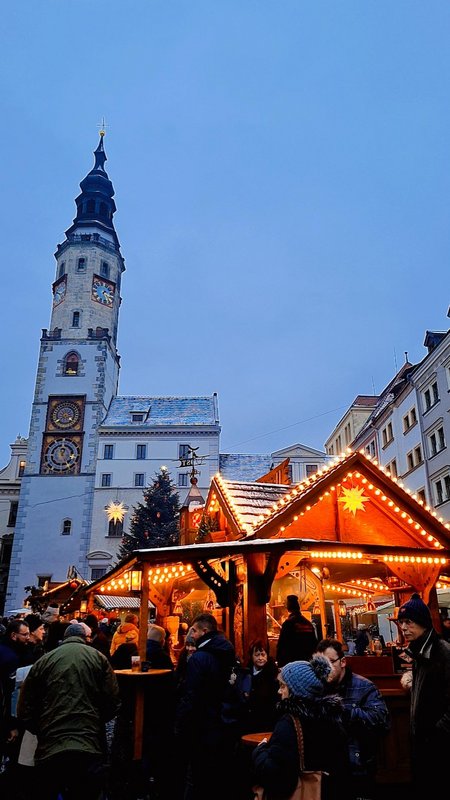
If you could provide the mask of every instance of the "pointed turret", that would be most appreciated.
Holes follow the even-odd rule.
[[[97,233],[113,240],[116,245],[120,247],[113,221],[113,216],[116,210],[116,206],[113,198],[114,194],[114,188],[105,169],[105,163],[107,159],[103,143],[104,131],[101,131],[98,146],[94,152],[95,160],[93,168],[80,183],[81,192],[76,199],[77,213],[72,225],[65,233],[68,239],[74,234]]]

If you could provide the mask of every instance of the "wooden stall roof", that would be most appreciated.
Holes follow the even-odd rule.
[[[208,511],[212,513],[220,507],[230,525],[229,536],[243,539],[291,537],[311,539],[365,547],[372,545],[422,549],[427,546],[436,552],[450,549],[450,525],[433,510],[374,460],[359,451],[339,458],[320,469],[307,480],[290,486],[226,481],[219,476],[213,478],[207,502]]]

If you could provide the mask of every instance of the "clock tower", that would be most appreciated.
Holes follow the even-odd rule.
[[[118,393],[119,357],[116,349],[121,277],[125,267],[113,221],[115,211],[114,190],[105,168],[104,132],[101,131],[93,168],[80,184],[81,191],[76,200],[76,216],[55,253],[56,269],[52,290],[52,307],[50,327],[42,332],[35,390],[28,441],[27,464],[22,483],[7,593],[7,608],[21,606],[26,593],[23,587],[45,582],[65,580],[69,566],[74,566],[85,578],[91,529],[94,482],[98,444],[98,427],[105,417],[112,399]]]

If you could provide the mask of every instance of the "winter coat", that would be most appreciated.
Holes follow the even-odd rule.
[[[347,666],[343,680],[338,684],[330,684],[330,692],[335,693],[341,698],[344,706],[344,722],[349,739],[349,751],[352,776],[374,775],[376,768],[378,738],[381,734],[388,731],[390,726],[389,714],[384,700],[375,684],[363,676],[353,674],[351,668]]]
[[[413,657],[411,699],[412,767],[416,777],[423,774],[426,783],[426,775],[436,785],[430,775],[440,776],[447,781],[445,766],[450,750],[450,645],[439,637],[433,629],[409,644],[409,651]]]
[[[175,729],[178,736],[184,737],[191,749],[201,752],[202,746],[209,751],[221,743],[224,732],[224,724],[222,720],[222,704],[231,670],[235,660],[234,646],[219,632],[207,632],[197,641],[197,649],[188,660],[183,692],[178,704]]]
[[[110,653],[112,656],[117,648],[122,644],[135,643],[137,646],[139,642],[139,631],[136,625],[132,623],[124,623],[119,626],[112,639]]]
[[[269,742],[258,746],[253,752],[253,783],[264,787],[267,800],[283,800],[290,797],[296,787],[299,773],[299,756],[297,734],[291,715],[298,718],[302,727],[304,742],[305,770],[318,770],[328,772],[329,776],[323,776],[322,798],[328,800],[341,800],[348,796],[347,788],[349,772],[347,739],[343,724],[343,711],[341,699],[335,695],[309,700],[293,697],[282,701],[279,705],[282,716],[276,724]]]
[[[282,625],[277,645],[277,663],[280,668],[286,664],[298,660],[310,660],[315,650],[317,643],[317,638],[312,623],[298,611],[290,612],[288,617]]]
[[[146,649],[146,660],[150,662],[151,668],[162,669],[168,669],[173,670],[174,666],[169,656],[163,648],[161,644],[153,640],[147,640]]]
[[[106,658],[79,637],[69,637],[57,648],[41,658],[32,667],[24,683],[19,697],[18,714],[26,729],[37,735],[36,762],[42,762],[51,757],[69,750],[101,755],[106,747],[104,724],[115,716],[119,707],[119,692],[116,678]]]
[[[273,730],[277,717],[276,707],[279,700],[278,691],[279,685],[277,680],[278,668],[273,659],[269,658],[267,662],[259,672],[253,673],[252,668],[250,671],[251,678],[250,691],[247,707],[247,712],[242,724],[243,733],[247,733],[269,731]]]

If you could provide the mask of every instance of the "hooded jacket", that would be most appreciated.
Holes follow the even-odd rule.
[[[112,656],[118,647],[123,644],[129,644],[133,643],[138,645],[139,641],[139,631],[136,625],[132,623],[124,623],[119,626],[112,639],[110,653]]]
[[[347,739],[343,724],[343,709],[341,699],[334,695],[311,699],[290,697],[280,702],[278,707],[282,715],[276,724],[274,730],[268,743],[259,745],[253,752],[254,784],[264,787],[266,800],[283,800],[293,793],[297,784],[299,773],[299,756],[297,736],[292,716],[298,717],[302,727],[304,742],[305,770],[329,772],[329,776],[324,776],[321,796],[327,800],[340,800],[347,796],[349,769]]]
[[[66,638],[59,647],[37,661],[31,669],[24,683],[19,697],[18,714],[26,729],[37,735],[36,762],[43,762],[48,758],[68,750],[101,755],[106,745],[104,724],[115,716],[119,707],[119,692],[116,678],[107,659],[97,651],[87,645],[82,638],[74,636]]]
[[[203,744],[210,749],[214,742],[219,742],[224,728],[222,720],[222,705],[229,677],[235,661],[235,654],[233,645],[221,632],[206,632],[197,642],[197,649],[188,660],[183,693],[178,706],[176,718],[176,735],[184,736],[196,747]]]

